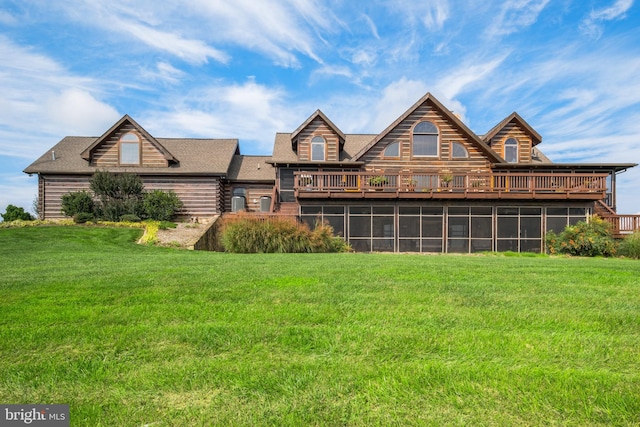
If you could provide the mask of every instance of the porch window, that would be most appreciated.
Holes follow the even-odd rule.
[[[463,144],[459,142],[452,142],[451,145],[452,158],[468,158],[469,156],[467,151]]]
[[[325,161],[325,144],[326,146],[325,139],[321,136],[315,136],[311,141],[311,161]]]
[[[518,143],[516,139],[512,138],[508,138],[505,142],[504,147],[504,158],[507,162],[512,163],[518,163]]]
[[[423,121],[416,125],[413,130],[413,156],[432,157],[439,157],[439,148],[438,137],[439,135],[437,127],[432,123],[428,121]]]
[[[125,165],[140,165],[140,139],[134,132],[130,132],[125,134],[121,137],[119,141],[120,147],[120,164]]]

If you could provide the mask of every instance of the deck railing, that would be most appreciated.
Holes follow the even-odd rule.
[[[640,230],[640,215],[617,215],[601,214],[600,216],[606,221],[612,225],[612,232],[614,236],[618,237],[622,237],[623,235],[630,234],[636,231]]]
[[[548,173],[507,172],[491,173],[462,173],[454,172],[389,174],[365,172],[294,172],[294,189],[298,192],[355,192],[378,191],[401,193],[402,192],[420,192],[424,193],[445,192],[481,192],[504,193],[559,193],[576,194],[599,193],[603,198],[607,190],[606,184],[607,174]]]

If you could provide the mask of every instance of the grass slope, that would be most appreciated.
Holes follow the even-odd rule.
[[[627,260],[473,256],[418,256],[382,254],[238,255],[182,251],[134,245],[140,230],[73,227],[0,229],[0,294],[0,403],[69,403],[72,425],[108,426],[281,425],[638,425],[640,421],[640,262]]]

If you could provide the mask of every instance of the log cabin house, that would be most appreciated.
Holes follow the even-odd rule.
[[[208,217],[241,211],[269,214],[293,215],[313,226],[319,221],[327,222],[358,251],[422,252],[543,251],[545,234],[548,230],[559,231],[596,213],[613,223],[616,235],[640,228],[639,216],[616,214],[616,175],[637,164],[571,163],[553,163],[537,148],[543,138],[515,111],[484,135],[477,135],[432,95],[428,93],[379,134],[345,134],[319,109],[291,133],[276,133],[272,156],[250,156],[239,153],[238,139],[155,138],[126,114],[100,137],[66,137],[23,171],[38,176],[40,212],[45,219],[61,218],[61,196],[69,192],[88,189],[90,176],[98,170],[137,173],[147,189],[173,190],[184,203],[182,217]]]

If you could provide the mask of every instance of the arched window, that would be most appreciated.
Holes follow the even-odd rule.
[[[120,147],[120,164],[127,165],[140,165],[140,139],[136,134],[132,132],[128,132],[121,137],[119,141]]]
[[[504,158],[507,162],[512,163],[518,163],[518,141],[514,138],[508,138],[504,144]]]
[[[424,121],[416,125],[413,130],[413,155],[418,156],[439,157],[438,129],[432,122]]]
[[[315,136],[311,141],[311,161],[325,161],[325,139],[321,136]]]
[[[469,156],[467,151],[463,144],[459,142],[452,142],[451,145],[452,158],[468,158]]]
[[[387,145],[387,146],[384,151],[384,157],[400,157],[400,149],[399,142],[392,142],[391,144]]]

